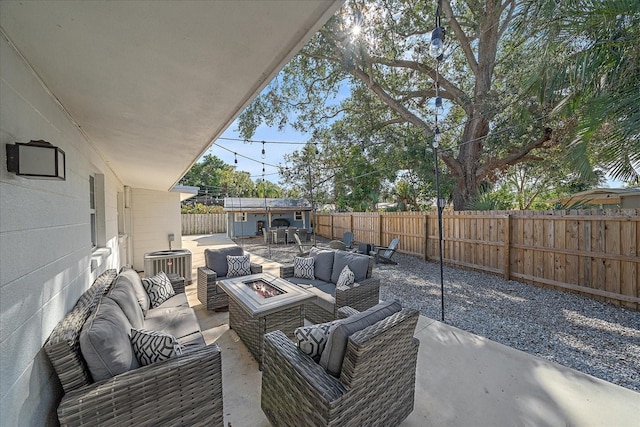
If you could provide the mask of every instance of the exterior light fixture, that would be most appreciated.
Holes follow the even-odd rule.
[[[44,140],[33,140],[28,143],[6,144],[7,170],[25,178],[40,179],[55,179],[66,180],[66,167],[65,152],[59,148]]]

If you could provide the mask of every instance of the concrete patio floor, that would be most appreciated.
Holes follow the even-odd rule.
[[[414,410],[401,426],[621,426],[640,426],[640,393],[627,389],[469,333],[421,315],[414,335],[420,340],[418,359]],[[256,362],[233,330],[228,328],[228,313],[207,311],[196,298],[197,267],[204,265],[204,249],[236,245],[225,234],[183,236],[182,245],[193,253],[193,283],[186,288],[190,304],[195,310],[207,343],[217,342],[222,350],[225,427],[270,426],[260,407],[261,373]],[[280,264],[252,255],[252,262],[261,263],[265,271],[278,276]]]

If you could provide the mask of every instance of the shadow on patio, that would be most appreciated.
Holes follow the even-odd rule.
[[[402,426],[485,426],[520,425],[553,426],[561,425],[618,426],[637,425],[637,414],[640,407],[640,394],[549,361],[544,360],[420,315],[415,335],[420,341],[417,370],[415,408],[411,415],[403,422]],[[269,426],[260,406],[261,373],[256,362],[234,332],[228,328],[228,314],[206,311],[197,299],[195,282],[186,288],[190,304],[195,309],[207,343],[217,341],[222,351],[225,425],[242,426]],[[183,248],[192,250],[194,277],[197,267],[204,265],[204,248],[232,245],[236,244],[224,235],[183,236]],[[263,263],[264,271],[278,275],[279,264],[252,253],[252,262]]]

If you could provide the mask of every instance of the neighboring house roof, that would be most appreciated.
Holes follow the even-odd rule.
[[[173,187],[171,191],[180,193],[180,200],[183,201],[193,197],[197,196],[200,187],[194,186],[177,185]]]
[[[640,187],[632,187],[621,189],[601,188],[584,191],[564,198],[553,200],[553,202],[561,203],[566,209],[579,204],[596,205],[617,205],[622,207],[626,204],[625,200],[629,201],[634,200],[640,201]]]
[[[285,211],[308,211],[312,210],[311,204],[305,199],[266,198],[224,198],[224,211],[230,212],[249,211],[265,211],[265,210],[282,212]]]

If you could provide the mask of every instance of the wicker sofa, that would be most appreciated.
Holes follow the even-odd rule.
[[[54,329],[44,347],[63,388],[64,395],[58,407],[58,417],[61,425],[86,425],[90,426],[109,425],[145,426],[168,425],[223,425],[221,352],[217,344],[206,345],[193,310],[188,305],[184,291],[184,280],[172,281],[176,295],[157,307],[148,310],[143,320],[143,329],[171,331],[185,349],[184,354],[140,367],[128,340],[133,326],[128,317],[136,306],[142,311],[137,299],[145,297],[134,290],[132,295],[132,283],[141,280],[136,272],[126,268],[119,275],[113,270],[109,270],[96,279],[90,288],[82,295],[73,308]],[[93,359],[93,342],[106,347],[98,351],[99,362]],[[110,364],[114,375],[101,371],[96,363]],[[120,363],[121,372],[115,373],[116,363]],[[99,331],[107,331],[101,340]],[[87,334],[95,334],[88,339]]]
[[[243,247],[233,246],[219,249],[205,249],[204,254],[205,262],[205,266],[198,268],[197,279],[197,296],[199,301],[209,310],[223,310],[228,308],[229,302],[227,294],[222,289],[217,286],[218,281],[226,278],[228,267],[226,256],[237,256],[244,255]],[[262,266],[255,263],[250,264],[251,274],[262,273]]]
[[[323,323],[336,319],[339,308],[347,306],[363,311],[379,303],[379,295],[380,279],[372,277],[374,261],[371,256],[338,250],[324,250],[313,247],[309,252],[309,256],[315,258],[314,273],[314,279],[309,279],[294,277],[294,265],[287,265],[280,267],[280,277],[305,288],[316,295],[316,299],[311,303],[305,305],[305,317],[313,323]],[[356,283],[350,287],[337,287],[336,283],[342,270],[347,264],[354,273]]]
[[[338,375],[332,374],[302,351],[279,330],[265,335],[261,398],[262,410],[273,425],[282,426],[297,426],[302,424],[310,426],[397,426],[414,410],[415,378],[419,341],[413,337],[419,314],[415,309],[400,309],[379,320],[373,319],[362,329],[353,328],[345,331],[347,341]],[[349,320],[353,319],[352,326],[361,323],[363,318],[355,319],[377,309],[376,306],[363,312],[344,307],[339,310],[339,315],[350,315]],[[323,359],[328,349],[328,343],[322,354]],[[390,310],[387,304],[384,310]]]

